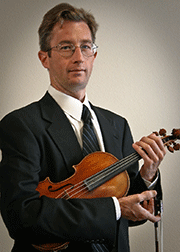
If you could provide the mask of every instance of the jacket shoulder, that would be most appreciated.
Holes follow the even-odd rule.
[[[112,124],[116,127],[117,126],[118,128],[118,124],[122,129],[122,127],[126,127],[127,124],[128,126],[128,122],[126,118],[111,111],[103,108],[94,106],[93,108],[97,114],[98,113],[99,113]]]
[[[55,103],[55,102],[51,96],[47,92],[40,100],[36,101],[33,102],[25,106],[18,109],[12,111],[3,117],[1,121],[0,120],[0,125],[5,122],[9,121],[14,118],[14,119],[17,118],[22,119],[20,120],[25,121],[32,120],[33,118],[37,118],[40,116],[41,112],[41,107],[45,105],[47,108],[50,101]]]

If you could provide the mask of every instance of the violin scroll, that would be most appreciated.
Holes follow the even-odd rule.
[[[175,140],[180,140],[180,129],[173,129],[171,135],[166,135],[166,131],[163,127],[159,132],[153,132],[158,136],[160,135],[165,146],[167,146],[167,149],[171,152],[173,153],[175,151],[180,150],[180,144],[175,142],[177,141]]]
[[[173,129],[172,132],[173,136],[177,139],[180,139],[180,129]]]

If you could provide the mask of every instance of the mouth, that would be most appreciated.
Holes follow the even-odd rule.
[[[87,71],[85,69],[81,69],[77,68],[75,69],[71,69],[67,72],[77,73],[81,73]]]

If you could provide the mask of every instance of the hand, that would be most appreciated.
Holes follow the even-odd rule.
[[[154,223],[160,221],[160,214],[159,214],[156,216],[153,215],[154,209],[154,198],[157,194],[157,192],[153,190],[151,191],[145,191],[140,194],[136,194],[125,197],[118,199],[121,209],[121,216],[126,219],[133,221],[137,221],[148,220]]]
[[[144,160],[144,164],[141,168],[140,172],[141,176],[142,177],[147,180],[152,182],[156,176],[157,170],[166,153],[166,151],[162,141],[161,138],[152,133],[149,136],[141,138],[141,140],[133,144],[133,147],[139,154],[143,159]]]

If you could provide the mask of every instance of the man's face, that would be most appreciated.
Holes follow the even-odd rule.
[[[82,100],[85,93],[86,86],[90,77],[93,66],[94,61],[96,57],[96,54],[90,57],[85,57],[82,53],[79,47],[84,41],[92,41],[91,33],[88,25],[84,22],[77,22],[65,21],[61,27],[60,24],[56,24],[53,29],[52,34],[50,45],[52,47],[56,46],[60,43],[65,41],[77,46],[73,55],[69,57],[63,57],[59,52],[57,48],[53,48],[51,51],[51,57],[48,56],[47,52],[43,54],[46,55],[46,58],[41,59],[41,56],[39,56],[42,63],[43,63],[44,67],[48,69],[50,75],[51,85],[55,87],[58,90]],[[81,97],[75,96],[81,92]],[[40,51],[39,55],[42,53]]]

